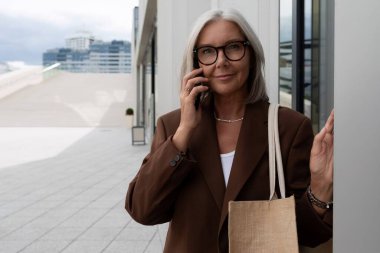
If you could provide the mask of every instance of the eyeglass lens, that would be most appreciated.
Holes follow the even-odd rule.
[[[245,52],[245,46],[244,42],[232,42],[222,47],[218,47],[218,48],[210,46],[201,47],[197,49],[197,55],[198,59],[201,63],[206,65],[210,65],[216,62],[218,55],[218,49],[222,49],[224,53],[224,54],[228,60],[235,61],[241,60],[244,56]]]

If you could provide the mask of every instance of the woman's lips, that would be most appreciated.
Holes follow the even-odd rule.
[[[215,79],[223,81],[231,79],[233,76],[233,74],[221,74],[223,75],[218,75],[214,76]]]

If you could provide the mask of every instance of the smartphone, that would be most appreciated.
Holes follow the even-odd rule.
[[[194,104],[196,110],[198,110],[198,109],[200,105],[202,94],[203,93],[199,93],[196,97]],[[195,58],[197,57],[194,57],[193,64],[193,69],[198,69],[200,67],[197,59]],[[199,83],[194,86],[204,85],[203,84],[203,83]],[[203,74],[199,74],[198,76],[204,76]]]

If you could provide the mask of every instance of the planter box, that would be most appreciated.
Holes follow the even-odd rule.
[[[137,144],[141,145],[145,145],[146,144],[145,139],[145,127],[143,126],[133,126],[132,129],[132,145],[137,145]]]

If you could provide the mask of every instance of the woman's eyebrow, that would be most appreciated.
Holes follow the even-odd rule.
[[[236,38],[234,39],[232,39],[228,40],[221,45],[220,46],[224,46],[230,43],[235,42],[241,41],[245,41],[247,39]],[[208,46],[215,47],[220,47],[218,46],[216,46],[212,44],[198,44],[196,48],[204,47]]]

